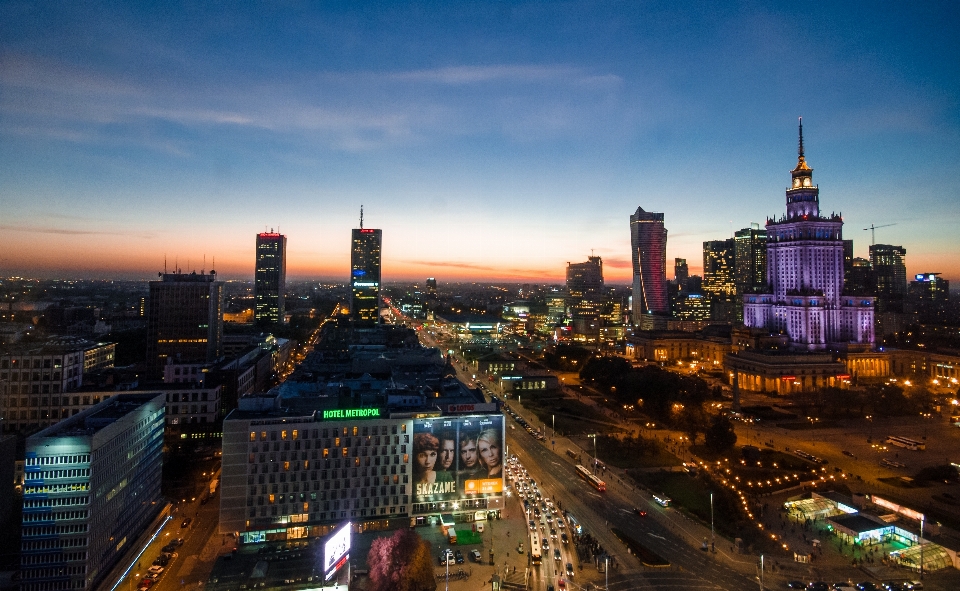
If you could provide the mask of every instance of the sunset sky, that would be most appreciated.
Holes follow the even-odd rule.
[[[115,2],[1,2],[0,7],[0,276],[152,278],[165,262],[189,270],[213,266],[226,279],[252,279],[255,233],[273,227],[288,236],[288,277],[347,280],[350,235],[364,206],[366,227],[383,228],[383,279],[561,281],[566,263],[602,255],[608,283],[630,279],[629,215],[639,207],[665,214],[669,258],[686,257],[694,274],[702,265],[702,243],[785,212],[784,193],[797,157],[797,116],[803,116],[806,153],[825,212],[842,212],[856,255],[866,257],[873,223],[878,241],[906,247],[908,273],[939,272],[960,284],[960,6],[959,2],[673,2],[660,2]]]

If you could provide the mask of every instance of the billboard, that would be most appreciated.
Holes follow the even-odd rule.
[[[347,522],[329,538],[325,541],[323,554],[324,558],[324,566],[325,580],[330,580],[335,574],[347,561],[350,548],[351,536],[351,523]]]
[[[413,452],[412,456],[414,489],[414,503],[456,500],[503,493],[504,432],[503,415],[479,415],[413,420]]]

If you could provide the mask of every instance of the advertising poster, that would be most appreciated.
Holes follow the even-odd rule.
[[[412,458],[415,502],[455,501],[455,500],[502,493],[503,489],[504,436],[502,415],[481,415],[477,416],[447,417],[414,420],[413,429],[413,451]]]

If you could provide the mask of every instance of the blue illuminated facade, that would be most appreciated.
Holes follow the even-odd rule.
[[[162,453],[164,421],[164,398],[155,394],[120,394],[27,438],[26,445],[21,551],[21,591],[48,591],[72,589],[95,589],[163,507],[161,491]]]

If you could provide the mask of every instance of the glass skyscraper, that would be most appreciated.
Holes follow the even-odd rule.
[[[277,324],[283,322],[285,313],[284,301],[286,266],[285,256],[286,248],[286,236],[271,232],[257,234],[256,249],[256,259],[254,293],[255,305],[254,317],[257,324]]]
[[[664,213],[646,212],[640,206],[630,218],[633,273],[632,308],[633,322],[640,326],[640,315],[652,313],[665,314],[669,313],[669,304],[666,286],[666,254],[667,232],[664,226]]]
[[[352,230],[351,271],[350,281],[351,287],[351,300],[350,315],[355,324],[373,324],[379,322],[379,300],[381,280],[381,252],[382,230],[378,229],[364,229],[361,222],[361,228]]]

